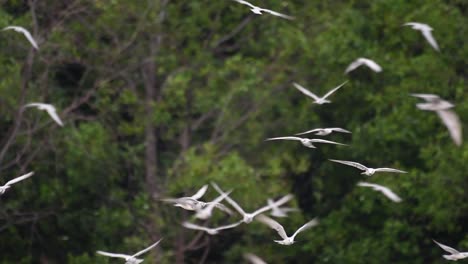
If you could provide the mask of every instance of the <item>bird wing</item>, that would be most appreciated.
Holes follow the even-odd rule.
[[[120,254],[112,253],[101,251],[96,251],[97,254],[98,252],[98,254],[110,257],[120,258],[124,258],[125,259],[131,257],[130,255]]]
[[[244,259],[248,260],[250,263],[255,264],[267,264],[266,262],[259,257],[253,254],[249,253],[246,253],[243,255]]]
[[[279,140],[294,140],[299,141],[303,138],[291,136],[287,136],[285,137],[280,137],[268,138],[264,141]]]
[[[377,63],[372,60],[368,59],[363,59],[364,64],[374,71],[377,72],[381,72],[382,70],[381,66],[377,64]]]
[[[209,230],[209,228],[202,226],[197,225],[189,222],[183,222],[182,225],[187,228],[190,229],[196,230],[207,231]]]
[[[294,87],[300,91],[304,94],[312,98],[317,101],[317,100],[321,99],[319,97],[302,86],[296,83],[293,83]]]
[[[51,104],[50,107],[47,107],[46,110],[50,116],[58,125],[63,126],[63,122],[62,121],[58,115],[56,111],[55,106],[54,108]]]
[[[410,26],[414,27],[420,25],[420,23],[414,22],[409,22],[402,25],[405,26]]]
[[[441,99],[438,95],[432,94],[425,94],[413,93],[409,95],[411,95],[411,96],[420,98],[425,100],[429,102],[432,102],[436,100],[440,100]]]
[[[265,224],[269,226],[271,228],[277,231],[277,232],[283,239],[287,239],[288,237],[282,225],[280,224],[276,221],[264,215],[259,215],[256,219],[260,222]]]
[[[346,68],[345,73],[349,73],[349,72],[354,70],[358,67],[362,65],[364,63],[359,59],[358,59],[354,61]]]
[[[227,197],[232,191],[233,190],[229,190],[228,192],[222,194],[213,200],[214,201],[209,202],[207,206],[203,209],[201,211],[211,212],[216,205],[217,204]]]
[[[422,33],[425,38],[429,43],[435,50],[440,51],[437,43],[431,32],[430,28],[421,30]]]
[[[26,108],[27,107],[38,107],[46,105],[43,103],[30,103],[23,106]]]
[[[395,202],[400,202],[403,200],[400,197],[387,187],[383,186],[381,186],[377,189],[382,192],[386,197]]]
[[[387,172],[402,173],[407,173],[406,171],[398,170],[399,169],[387,168],[376,168],[375,171],[378,172]]]
[[[230,204],[243,216],[246,214],[244,210],[232,199],[228,196],[226,196],[225,199]],[[218,193],[223,194],[225,193],[221,190],[221,189],[216,183],[212,182],[212,185]]]
[[[228,207],[223,204],[219,203],[217,203],[216,202],[215,207],[228,214],[231,215],[233,214],[232,210],[228,208]]]
[[[448,129],[451,136],[456,145],[459,146],[462,144],[462,130],[461,123],[458,116],[454,111],[448,110],[438,110],[440,111],[436,111],[438,115],[441,119],[442,121]]]
[[[370,183],[364,182],[358,182],[357,185],[363,187],[367,187],[376,188],[378,185]]]
[[[243,223],[242,219],[241,221],[235,222],[235,223],[223,226],[221,226],[213,229],[220,231],[221,230],[230,229],[238,226],[242,223]]]
[[[23,180],[30,177],[34,174],[34,172],[30,172],[28,173],[23,175],[9,181],[4,185],[8,186],[6,185],[11,185]]]
[[[286,15],[272,10],[261,8],[261,11],[269,13],[275,16],[281,17],[286,19],[293,20],[295,19],[295,17]]]
[[[311,133],[322,131],[324,130],[321,128],[316,128],[318,129],[314,129],[303,132],[296,134],[294,135],[301,135]]]
[[[294,239],[296,235],[303,231],[304,231],[319,224],[319,220],[316,218],[314,218],[302,226],[292,235],[292,239]]]
[[[345,144],[344,144],[332,141],[320,139],[310,139],[311,142],[322,143],[334,144],[339,145],[347,145]]]
[[[255,6],[252,4],[246,1],[240,0],[232,0],[241,4],[242,4],[246,5],[252,8],[257,8],[259,7]]]
[[[365,166],[359,163],[350,161],[339,160],[329,159],[331,161],[343,164],[350,166],[352,166],[358,168],[358,169],[366,171],[368,168]]]
[[[288,194],[277,201],[270,204],[259,209],[252,213],[253,216],[255,216],[272,209],[272,208],[276,206],[277,207],[289,201],[293,198],[293,196],[292,194]]]
[[[153,244],[146,248],[138,252],[131,257],[136,257],[145,253],[155,247],[160,243],[162,239],[159,240]]]
[[[440,243],[434,240],[433,240],[436,244],[440,246],[441,248],[447,252],[451,253],[452,254],[459,254],[460,252],[455,249]]]
[[[193,195],[190,197],[196,200],[200,199],[206,192],[208,187],[208,185],[206,184]]]
[[[331,129],[333,131],[345,133],[352,133],[352,132],[342,128],[328,128]]]
[[[339,89],[349,81],[346,81],[343,83],[331,90],[322,97],[322,99],[325,99]]]
[[[10,27],[6,27],[2,30],[8,30],[12,29],[23,34],[35,49],[38,50],[39,48],[36,42],[32,36],[29,31],[22,27],[16,26],[8,26]]]

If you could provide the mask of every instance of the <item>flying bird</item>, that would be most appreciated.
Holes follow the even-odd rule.
[[[428,25],[426,24],[415,22],[407,22],[409,23],[405,23],[404,26],[410,26],[413,28],[412,29],[421,31],[421,32],[424,37],[428,42],[436,51],[440,51],[437,43],[435,39],[432,34],[433,29]]]
[[[101,251],[97,251],[98,254],[110,257],[118,258],[122,258],[126,260],[125,264],[138,264],[144,261],[142,260],[144,259],[138,259],[137,257],[145,253],[153,248],[159,244],[159,242],[163,239],[160,239],[160,240],[143,250],[140,251],[133,255],[120,254],[112,253]]]
[[[437,95],[433,94],[411,94],[412,96],[420,98],[425,100],[425,103],[420,103],[416,104],[417,108],[421,110],[432,111],[436,112],[439,117],[447,128],[454,143],[459,147],[462,143],[462,126],[459,118],[457,114],[451,109],[455,106],[453,104],[441,98]]]
[[[368,67],[375,72],[381,72],[382,70],[381,66],[380,66],[375,62],[372,60],[365,58],[363,58],[361,57],[352,62],[346,69],[345,72],[346,74],[354,70],[362,65],[364,65]]]
[[[208,186],[207,184],[203,186],[193,195],[188,197],[174,198],[165,198],[160,200],[167,202],[174,203],[174,206],[184,208],[182,209],[194,211],[197,209],[201,209],[203,207],[203,203],[199,201],[198,200],[206,193]]]
[[[267,202],[271,207],[271,210],[270,215],[274,217],[280,218],[287,217],[289,212],[293,212],[300,211],[296,208],[292,208],[280,207],[276,205],[275,204],[273,199],[268,199]]]
[[[204,226],[200,226],[192,223],[186,222],[185,221],[182,225],[187,228],[190,229],[203,231],[211,235],[215,235],[219,233],[219,231],[229,229],[231,229],[240,225],[243,221],[242,220],[235,223],[228,225],[222,226],[215,228],[209,228]]]
[[[245,253],[243,256],[244,258],[252,264],[267,264],[266,262],[259,257],[254,254],[250,253]]]
[[[23,175],[9,181],[4,185],[2,186],[0,186],[0,195],[4,194],[6,191],[8,189],[14,184],[27,178],[31,177],[34,173],[35,172],[30,172],[28,173]]]
[[[294,135],[302,135],[312,133],[319,136],[325,136],[331,134],[332,132],[351,133],[351,132],[342,128],[316,128],[318,129],[314,129],[303,132]]]
[[[232,206],[241,214],[243,218],[242,222],[246,223],[247,224],[251,223],[256,216],[272,209],[272,206],[279,206],[287,202],[293,198],[293,196],[291,195],[287,195],[277,201],[272,205],[268,205],[261,208],[257,210],[252,213],[246,213],[233,199],[228,196],[225,197],[225,200]],[[224,193],[219,186],[215,183],[211,183],[218,193],[223,194],[225,194]]]
[[[40,103],[29,103],[24,106],[24,108],[31,107],[35,107],[40,110],[45,110],[49,115],[59,126],[63,126],[63,123],[58,115],[54,106],[50,104]]]
[[[281,140],[292,140],[299,141],[305,146],[311,148],[317,148],[312,144],[315,143],[325,143],[329,144],[342,145],[346,146],[346,144],[339,143],[337,142],[319,139],[315,139],[303,138],[291,136],[288,136],[284,137],[279,137],[269,138],[264,141]]]
[[[388,198],[394,202],[401,202],[402,200],[400,197],[388,188],[386,187],[381,185],[364,182],[358,182],[358,184],[356,185],[363,187],[369,187],[375,190],[375,191],[379,191],[381,192]]]
[[[13,30],[17,32],[22,33],[36,50],[40,49],[39,48],[36,42],[32,36],[29,31],[22,27],[18,26],[8,26],[4,28],[3,27],[2,31],[9,30]]]
[[[452,253],[449,255],[443,255],[444,259],[456,261],[460,259],[463,259],[468,257],[468,252],[460,252],[455,249],[448,246],[442,244],[434,240],[433,241],[444,250],[447,252]]]
[[[343,86],[343,85],[347,83],[349,81],[347,81],[334,88],[324,95],[323,97],[319,97],[302,86],[296,83],[293,83],[294,87],[300,91],[307,96],[312,97],[310,98],[314,99],[314,103],[320,105],[326,103],[331,103],[331,101],[325,99],[328,97]]]
[[[276,221],[264,215],[259,215],[256,219],[257,219],[257,221],[261,222],[267,225],[271,228],[275,230],[276,230],[283,240],[273,240],[277,243],[283,245],[291,245],[295,242],[295,238],[297,234],[310,228],[316,226],[319,222],[317,218],[315,218],[305,224],[298,229],[292,236],[288,237],[282,225],[280,224]]]
[[[228,196],[232,191],[233,190],[231,190],[226,193],[224,193],[212,201],[213,202],[205,203],[208,204],[204,207],[200,209],[196,209],[197,212],[195,216],[196,218],[205,220],[211,217],[212,213],[212,210],[216,207],[220,208],[220,202]],[[228,212],[229,214],[233,214],[232,213],[229,208],[224,208],[224,204],[222,208],[222,210]]]
[[[272,15],[287,19],[292,20],[296,19],[295,18],[295,17],[290,16],[280,13],[273,11],[269,9],[261,8],[250,3],[246,1],[242,0],[232,0],[239,3],[245,5],[249,6],[251,11],[256,14],[258,15],[262,15],[263,14],[262,12],[268,13]]]
[[[350,161],[339,160],[329,159],[331,161],[343,164],[357,168],[364,171],[361,174],[369,176],[372,176],[374,173],[379,172],[383,172],[402,173],[408,173],[405,171],[399,170],[391,168],[369,168],[359,163]]]

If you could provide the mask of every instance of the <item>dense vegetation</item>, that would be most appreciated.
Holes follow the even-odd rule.
[[[399,0],[367,1],[313,1],[285,0],[252,1],[265,7],[296,16],[294,22],[267,15],[255,16],[247,7],[228,0],[148,1],[109,0],[26,1],[6,0],[0,7],[0,27],[19,25],[31,30],[41,49],[35,52],[22,35],[11,31],[0,31],[0,178],[2,183],[32,169],[36,175],[7,191],[0,199],[0,263],[115,263],[110,259],[94,254],[97,249],[131,254],[163,236],[161,247],[146,256],[147,263],[240,263],[244,252],[256,253],[270,263],[442,263],[442,250],[433,243],[432,238],[464,251],[468,250],[468,144],[456,147],[437,115],[416,109],[417,100],[409,93],[434,93],[456,104],[455,110],[464,124],[468,117],[467,85],[468,77],[468,3],[460,0],[409,1]],[[185,229],[179,224],[191,218],[191,214],[160,202],[159,198],[190,195],[210,181],[216,182],[226,190],[233,188],[231,196],[248,210],[263,206],[268,198],[294,193],[294,203],[302,211],[280,221],[289,233],[308,220],[319,216],[321,225],[299,235],[297,244],[287,247],[275,244],[276,232],[259,223],[243,225],[214,237]],[[365,179],[356,169],[330,162],[329,158],[358,161],[368,165],[400,168],[410,173],[376,175],[366,180],[388,186],[403,198],[403,203],[393,203],[377,192],[356,187],[356,182]],[[317,149],[307,149],[297,142],[263,142],[266,137],[292,135],[316,127],[345,127],[353,134],[332,134],[329,139],[351,145],[347,147],[319,144]],[[347,84],[331,97],[332,104],[316,105],[292,87],[296,81],[320,95],[347,80]],[[54,103],[66,125],[60,128],[43,112],[31,109],[23,111],[21,106],[29,102]],[[401,25],[409,20],[430,24],[442,52],[432,49],[419,32]],[[347,75],[342,74],[347,65],[358,57],[372,58],[384,68],[377,74],[363,67]],[[208,224],[214,226],[234,221],[217,212]],[[204,199],[212,200],[217,194],[211,187]]]

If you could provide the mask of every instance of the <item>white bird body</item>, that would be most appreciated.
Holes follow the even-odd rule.
[[[376,63],[375,61],[365,58],[361,58],[363,57],[359,58],[354,61],[346,68],[345,73],[348,73],[363,65],[367,66],[369,68],[375,72],[381,72],[382,70],[381,66]]]
[[[225,200],[232,206],[241,214],[243,218],[242,222],[246,223],[247,224],[251,223],[256,216],[272,209],[272,206],[279,206],[287,202],[293,198],[293,196],[291,195],[287,195],[277,201],[272,205],[268,205],[261,208],[257,210],[252,213],[246,213],[233,199],[228,196],[225,197]],[[218,185],[214,183],[212,183],[212,185],[216,190],[216,191],[221,194],[225,194],[224,193]]]
[[[251,264],[267,264],[266,262],[259,257],[251,253],[247,253],[243,255],[244,259],[248,260]]]
[[[331,161],[343,164],[357,168],[364,171],[361,174],[369,176],[372,176],[374,173],[379,172],[383,172],[402,173],[408,173],[405,171],[399,170],[391,168],[369,168],[359,163],[350,161],[339,160],[329,159]]]
[[[0,186],[0,195],[4,194],[6,191],[8,189],[14,184],[27,178],[31,177],[34,173],[35,172],[30,172],[28,173],[23,175],[9,181],[5,184],[2,186]]]
[[[24,108],[31,107],[36,107],[37,109],[46,111],[49,115],[59,126],[63,126],[63,122],[62,121],[58,115],[54,106],[50,104],[40,103],[29,103],[24,106]]]
[[[267,202],[271,207],[271,210],[270,215],[275,217],[282,218],[287,217],[289,212],[294,212],[299,210],[296,208],[292,208],[280,207],[275,204],[273,199],[268,199]]]
[[[186,222],[185,221],[182,225],[187,228],[190,229],[203,231],[209,234],[210,235],[216,235],[222,230],[231,229],[239,225],[244,221],[238,221],[238,222],[228,225],[222,226],[215,228],[209,228],[204,226],[200,226],[192,223]]]
[[[405,23],[404,26],[410,26],[413,28],[412,29],[421,31],[421,32],[424,37],[428,42],[436,51],[440,51],[440,50],[436,41],[432,34],[433,29],[429,26],[429,25],[417,22],[407,22],[409,23]]]
[[[394,202],[401,202],[402,200],[400,197],[388,188],[384,186],[381,185],[364,182],[358,182],[358,184],[356,185],[363,187],[369,187],[375,190],[376,191],[378,191],[385,195],[385,196]]]
[[[302,86],[296,83],[293,83],[294,87],[307,96],[313,99],[315,104],[319,104],[319,105],[327,103],[331,103],[332,102],[326,99],[328,97],[339,89],[344,85],[348,82],[347,81],[334,88],[324,95],[325,96],[319,97]]]
[[[174,206],[184,208],[182,209],[194,211],[201,209],[205,206],[206,206],[206,203],[198,201],[206,192],[208,187],[208,185],[204,185],[193,195],[189,197],[171,198],[166,198],[161,200],[163,201],[173,203],[174,203]]]
[[[8,26],[4,28],[3,27],[2,31],[9,30],[13,30],[17,32],[22,33],[36,50],[40,49],[39,48],[38,45],[32,36],[29,31],[22,27],[18,26]]]
[[[294,17],[283,14],[272,10],[259,7],[252,4],[246,1],[242,0],[232,0],[234,1],[244,5],[247,5],[253,13],[258,14],[256,15],[261,15],[264,13],[262,12],[268,13],[275,16],[281,17],[287,19],[292,20],[296,19]]]
[[[468,252],[459,252],[459,251],[455,249],[440,243],[434,240],[433,241],[444,250],[447,252],[452,253],[449,255],[443,255],[444,258],[448,260],[451,260],[456,261],[460,259],[463,259],[468,257]]]
[[[416,105],[418,109],[429,111],[435,111],[444,124],[447,128],[454,143],[459,147],[462,143],[462,126],[459,118],[457,114],[451,109],[455,106],[453,104],[441,98],[437,95],[433,94],[411,94],[412,96],[424,99],[427,103],[419,103]]]
[[[97,251],[98,254],[110,257],[118,258],[122,258],[125,259],[126,262],[124,263],[129,264],[138,264],[144,261],[142,260],[144,259],[138,259],[137,257],[145,253],[153,248],[159,244],[162,239],[161,239],[150,246],[140,251],[133,255],[120,254],[112,253],[101,251]]]
[[[337,142],[319,139],[315,139],[303,138],[291,136],[288,136],[284,137],[279,137],[269,138],[264,141],[281,140],[289,140],[300,141],[302,145],[303,145],[310,148],[317,148],[312,144],[315,143],[325,143],[329,144],[342,145],[346,146],[346,144],[339,143]]]
[[[295,238],[299,233],[317,225],[318,225],[319,222],[317,218],[315,218],[305,224],[298,229],[292,236],[288,237],[285,231],[283,226],[274,220],[264,215],[259,215],[256,219],[257,219],[257,221],[261,222],[267,225],[271,228],[275,230],[276,230],[283,240],[273,240],[277,243],[283,245],[291,245],[295,243]]]
[[[351,132],[342,128],[316,128],[318,129],[314,129],[303,132],[294,135],[302,135],[312,133],[319,136],[325,136],[331,134],[332,132],[351,133]]]

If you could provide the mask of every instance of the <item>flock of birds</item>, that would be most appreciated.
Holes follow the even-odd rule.
[[[233,215],[233,211],[221,202],[227,201],[243,219],[223,226],[213,227],[208,227],[190,222],[185,222],[181,225],[188,229],[203,231],[210,235],[216,235],[225,230],[234,228],[242,224],[249,224],[255,220],[266,225],[277,232],[282,240],[274,240],[277,244],[286,245],[291,245],[295,243],[295,237],[300,233],[319,224],[319,220],[315,218],[307,222],[296,230],[291,236],[287,235],[283,226],[275,220],[265,215],[268,211],[271,216],[278,218],[288,217],[288,213],[298,211],[297,208],[281,207],[286,203],[293,199],[293,195],[289,194],[277,200],[268,199],[267,204],[253,212],[248,213],[234,200],[230,196],[233,190],[223,191],[217,184],[212,182],[212,186],[220,195],[211,202],[204,202],[200,200],[208,190],[208,184],[204,186],[192,196],[176,198],[164,198],[163,201],[184,209],[195,212],[194,219],[206,220],[211,217],[215,208],[229,215]],[[433,94],[410,94],[413,96],[423,99],[426,103],[420,103],[416,105],[418,109],[436,112],[448,129],[451,136],[456,145],[460,146],[462,142],[461,124],[457,115],[452,109],[455,105]],[[322,139],[298,137],[298,136],[312,133],[317,136],[327,136],[334,132],[352,133],[345,129],[337,127],[333,128],[317,128],[299,133],[294,136],[275,137],[266,139],[266,141],[285,140],[299,141],[304,146],[310,148],[317,148],[312,144],[319,143],[342,145],[347,146],[341,143]],[[144,261],[138,257],[156,247],[163,240],[161,239],[148,247],[132,255],[97,251],[98,254],[105,256],[124,259],[126,264],[138,264]],[[392,168],[371,168],[357,162],[343,160],[329,159],[330,161],[354,167],[362,171],[362,175],[371,176],[378,172],[403,173],[407,172]],[[313,99],[315,104],[319,105],[332,102],[328,98],[348,82],[344,82],[321,97],[316,95],[297,83],[293,83],[294,87],[305,95]],[[433,29],[425,24],[414,22],[404,23],[404,26],[410,26],[415,30],[419,30],[427,41],[436,51],[440,51],[437,43],[431,33]],[[367,187],[380,192],[393,202],[402,202],[401,198],[387,187],[378,184],[366,182],[358,182],[356,186]],[[358,58],[346,68],[345,73],[349,73],[361,66],[365,66],[377,73],[382,71],[382,67],[372,60],[367,58]],[[33,107],[46,111],[51,118],[60,126],[64,125],[53,105],[35,102],[24,105],[22,109]],[[258,15],[265,13],[291,20],[296,18],[272,10],[259,7],[242,0],[231,0],[249,7],[252,12]],[[456,260],[468,257],[468,252],[460,252],[448,246],[442,244],[434,240],[436,244],[451,255],[442,255],[448,260]],[[22,33],[35,49],[40,50],[38,45],[27,29],[17,26],[7,26],[2,31],[11,30]],[[35,172],[30,172],[9,181],[4,185],[0,187],[0,195],[2,195],[13,185],[32,176]],[[245,253],[244,258],[254,264],[267,264],[261,258],[251,253]]]

